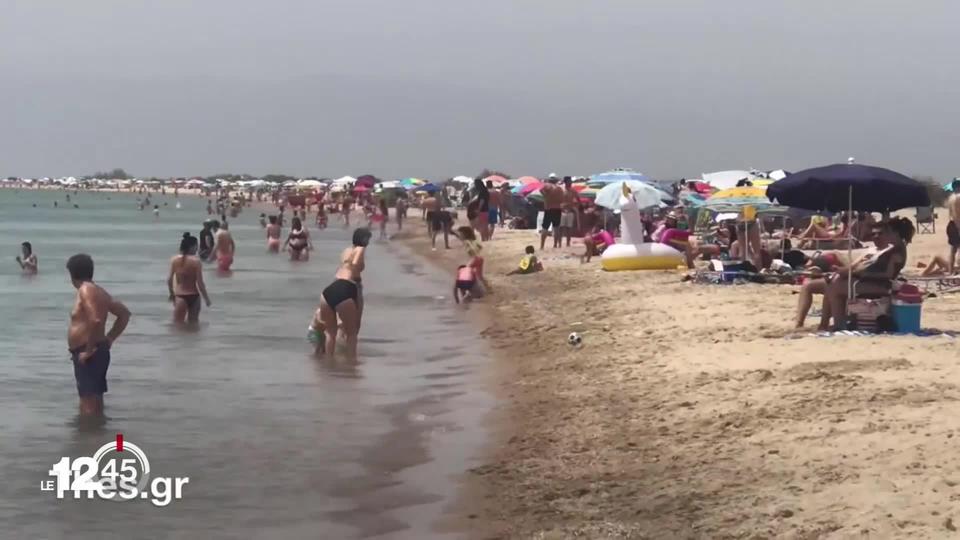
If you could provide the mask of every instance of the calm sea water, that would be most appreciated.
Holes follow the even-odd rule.
[[[365,276],[366,309],[358,365],[314,359],[304,335],[321,290],[331,281],[339,252],[348,242],[348,232],[336,227],[313,235],[316,250],[308,264],[266,254],[256,212],[248,209],[230,225],[238,246],[234,273],[227,278],[204,272],[214,306],[203,311],[201,331],[185,334],[171,327],[165,280],[168,262],[185,230],[197,234],[205,214],[205,199],[181,196],[182,210],[175,210],[173,195],[153,197],[161,206],[160,220],[138,210],[132,194],[79,193],[66,205],[65,193],[0,190],[0,250],[8,262],[0,264],[0,348],[5,384],[0,393],[0,518],[3,539],[112,538],[268,538],[433,538],[432,524],[448,508],[456,490],[455,476],[470,466],[484,435],[477,422],[491,404],[478,383],[487,355],[468,316],[437,296],[448,295],[448,280],[395,246],[373,243]],[[95,257],[96,280],[133,311],[132,322],[112,351],[105,426],[89,427],[77,421],[75,384],[65,344],[66,325],[74,294],[63,265],[68,256],[83,251]],[[144,501],[125,502],[60,500],[39,489],[52,465],[63,456],[88,456],[120,432],[148,454],[154,476],[189,476],[183,499],[160,509]],[[31,241],[39,258],[40,276],[23,278],[14,260],[23,240]]]

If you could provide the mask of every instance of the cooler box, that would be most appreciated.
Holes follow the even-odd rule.
[[[912,333],[921,331],[921,310],[922,304],[918,303],[905,303],[895,302],[891,307],[891,313],[894,324],[898,332]]]

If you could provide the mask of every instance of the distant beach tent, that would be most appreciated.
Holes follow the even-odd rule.
[[[390,189],[402,189],[403,187],[402,183],[397,181],[386,181],[380,183],[376,185],[376,191],[380,191]]]
[[[738,182],[742,180],[751,180],[757,177],[749,171],[743,170],[728,170],[702,174],[702,181],[719,190],[723,190],[736,187]]]
[[[466,176],[459,176],[455,177],[450,180],[454,183],[468,185],[472,184],[474,180],[472,177]]]
[[[317,180],[300,180],[296,183],[297,187],[306,188],[318,188],[325,187],[324,183]]]
[[[345,176],[340,178],[335,179],[332,183],[336,185],[341,185],[352,184],[356,183],[357,179],[353,177],[349,176]]]

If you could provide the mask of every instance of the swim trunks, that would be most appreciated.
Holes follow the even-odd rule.
[[[187,305],[188,309],[193,310],[200,298],[200,294],[188,294],[186,295],[177,295],[177,297],[183,299]]]
[[[86,346],[70,350],[78,392],[79,396],[101,395],[107,392],[106,374],[110,361],[110,345],[107,341],[97,346],[93,354],[84,362],[80,362],[79,357]]]
[[[218,265],[218,270],[225,271],[229,270],[233,262],[233,256],[228,254],[222,254],[217,257]]]
[[[357,304],[359,295],[358,285],[352,281],[345,279],[337,279],[322,291],[322,297],[329,307],[336,309],[337,305],[349,299],[353,299]]]
[[[560,209],[548,209],[544,211],[544,215],[541,230],[546,231],[552,228],[555,230],[560,227],[562,214]]]
[[[489,224],[494,225],[498,224],[499,220],[499,209],[495,208],[490,208],[488,212],[488,220]]]
[[[947,223],[946,231],[948,242],[951,247],[960,247],[960,232],[955,224],[952,220]]]
[[[428,211],[426,214],[427,221],[433,230],[439,230],[442,226],[441,218],[438,211]]]
[[[473,288],[475,284],[475,280],[457,280],[456,285],[457,289],[466,292],[470,292]]]
[[[576,217],[573,211],[568,210],[563,212],[561,216],[560,227],[569,228],[575,227],[576,221]]]

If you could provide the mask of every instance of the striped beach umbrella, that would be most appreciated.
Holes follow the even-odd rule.
[[[772,204],[766,195],[766,188],[757,186],[744,186],[731,188],[719,191],[715,193],[707,199],[703,206],[711,210],[722,212],[738,211],[745,206],[754,206],[758,210],[767,209],[777,205]]]

